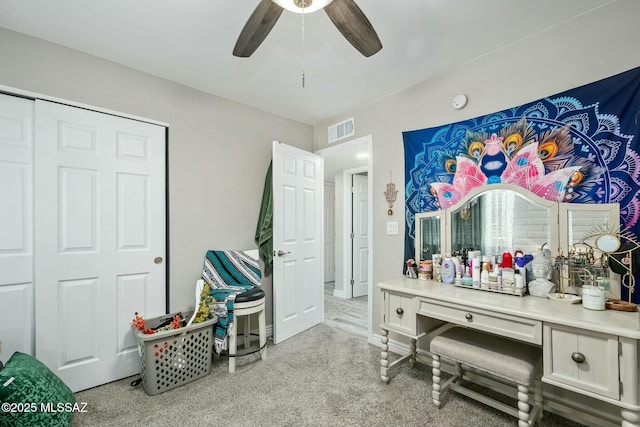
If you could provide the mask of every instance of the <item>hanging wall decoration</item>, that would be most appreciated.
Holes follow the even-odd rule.
[[[387,202],[389,207],[387,213],[390,217],[393,213],[393,204],[396,200],[398,189],[397,191],[395,185],[392,181],[392,175],[390,170],[390,181],[387,185],[386,191],[384,192],[385,198]]]
[[[639,236],[640,227],[640,67],[602,80],[516,107],[444,126],[404,132],[406,217],[405,238],[405,259],[412,258],[414,249],[414,213],[448,208],[476,187],[500,183],[518,185],[548,200],[576,203],[620,203],[621,224]]]

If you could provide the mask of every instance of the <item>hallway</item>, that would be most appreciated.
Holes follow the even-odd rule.
[[[367,339],[368,300],[368,296],[359,297],[346,300],[333,295],[334,286],[334,282],[326,282],[324,285],[324,293],[325,297],[324,308],[324,323],[331,327],[335,327]]]

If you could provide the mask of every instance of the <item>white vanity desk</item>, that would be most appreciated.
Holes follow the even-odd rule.
[[[415,362],[417,340],[442,325],[440,321],[472,328],[540,346],[543,350],[543,373],[542,382],[569,391],[563,399],[572,399],[581,395],[619,407],[623,427],[640,426],[640,350],[640,312],[596,311],[586,309],[580,304],[570,304],[527,295],[522,297],[456,287],[438,282],[402,278],[382,282],[377,285],[383,293],[384,315],[382,325],[381,378],[384,383],[389,381],[388,370],[393,366],[406,360]],[[389,358],[389,331],[410,338],[410,354],[390,363]],[[582,409],[574,409],[576,415]]]

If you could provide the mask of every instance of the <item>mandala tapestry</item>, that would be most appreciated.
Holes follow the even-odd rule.
[[[406,199],[405,260],[414,256],[415,213],[447,208],[455,203],[476,187],[500,183],[518,185],[548,200],[575,203],[619,203],[621,225],[640,237],[640,67],[618,75],[520,106],[459,122],[433,128],[403,132],[405,160],[405,193]],[[628,298],[623,288],[622,299]],[[640,287],[636,287],[636,294],[640,294]],[[634,294],[634,303],[640,298]]]

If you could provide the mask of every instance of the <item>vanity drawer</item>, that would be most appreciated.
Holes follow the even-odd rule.
[[[475,308],[471,309],[467,307],[445,302],[429,300],[420,300],[417,313],[429,317],[438,319],[463,326],[539,345],[542,345],[542,323],[538,321]]]
[[[619,370],[619,345],[617,336],[590,331],[578,330],[560,325],[544,325],[544,338],[545,342],[543,350],[544,372],[543,381],[556,385],[567,385],[579,390],[619,400],[620,395]]]
[[[417,335],[417,320],[415,312],[414,297],[402,294],[391,292],[384,292],[384,323],[386,327],[397,332],[412,335]]]

